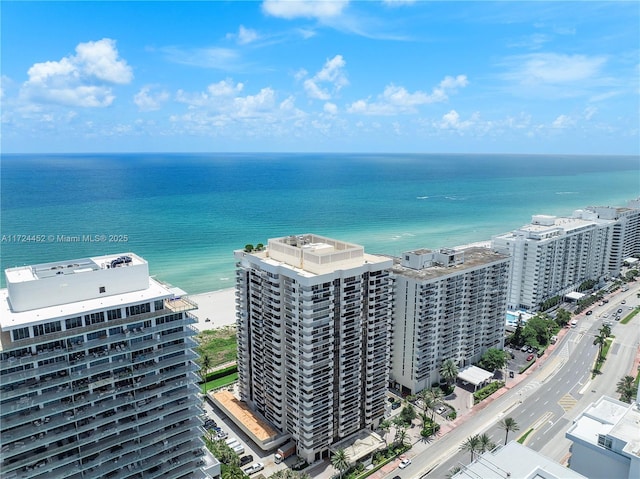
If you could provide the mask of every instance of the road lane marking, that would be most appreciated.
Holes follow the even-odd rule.
[[[576,405],[577,401],[574,397],[569,394],[565,394],[558,402],[558,404],[562,407],[566,414],[567,411],[568,412]]]

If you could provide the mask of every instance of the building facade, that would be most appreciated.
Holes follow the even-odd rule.
[[[445,249],[434,251],[424,249],[405,253],[392,269],[395,279],[395,301],[391,353],[391,383],[406,393],[414,394],[440,381],[439,371],[444,360],[451,359],[460,367],[476,362],[487,349],[493,347],[501,349],[504,344],[506,297],[510,259],[506,256],[481,247],[470,247],[461,249]]]
[[[297,444],[297,455],[311,462],[328,456],[331,445],[364,429],[375,429],[383,418],[388,380],[389,338],[392,304],[391,259],[366,254],[361,246],[310,234],[269,239],[267,248],[261,251],[236,251],[237,269],[238,370],[241,399],[263,416],[279,431],[290,434]]]
[[[534,215],[530,224],[508,233],[492,237],[492,249],[512,257],[509,286],[507,296],[507,307],[512,310],[536,311],[545,300],[577,290],[583,282],[590,280],[599,281],[609,274],[607,260],[612,239],[613,222],[575,217],[561,217],[542,215]]]
[[[631,479],[640,477],[640,406],[637,401],[631,405],[603,395],[578,416],[566,433],[566,437],[573,442],[571,449],[572,453],[569,464],[571,469],[587,476],[591,479],[607,479],[612,478]]]
[[[196,307],[186,298],[176,297],[170,289],[149,277],[148,263],[138,256],[128,253],[6,269],[6,289],[0,291],[0,432],[1,454],[0,475],[4,478],[155,478],[210,477],[219,473],[219,464],[203,450],[197,379],[192,324],[196,320],[188,313]]]

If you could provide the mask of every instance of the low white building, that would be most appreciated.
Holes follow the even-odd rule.
[[[462,467],[460,471],[451,478],[453,479],[583,479],[592,478],[592,476],[584,476],[565,467],[555,462],[543,455],[515,441],[511,441],[508,445],[498,447],[492,451],[486,452],[479,456],[470,464]],[[608,476],[612,478],[617,476]]]
[[[573,441],[571,451],[570,468],[593,479],[637,479],[640,475],[640,410],[637,402],[631,405],[603,395],[599,400],[587,407],[585,411],[576,418],[566,434],[567,438]]]

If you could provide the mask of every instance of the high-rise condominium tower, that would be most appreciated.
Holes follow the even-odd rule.
[[[149,277],[147,261],[133,254],[128,253],[6,269],[6,289],[0,291],[0,394],[1,456],[0,475],[4,478],[161,478],[211,477],[204,470],[210,457],[203,449],[197,381],[192,324],[196,320],[188,313],[196,306],[185,298],[176,297],[167,287]]]
[[[482,247],[469,247],[460,249],[418,250],[405,253],[392,269],[395,277],[395,300],[391,357],[391,381],[405,393],[414,394],[439,382],[442,362],[451,358],[458,366],[465,366],[477,361],[488,348],[502,348],[504,343],[506,296],[510,258]]]
[[[256,251],[236,251],[237,269],[238,365],[241,398],[279,430],[290,434],[297,443],[297,454],[310,462],[328,455],[330,445],[364,428],[375,428],[383,417],[385,409],[385,394],[388,381],[389,335],[392,307],[391,259],[365,254],[363,247],[311,234],[270,239],[267,248]]]

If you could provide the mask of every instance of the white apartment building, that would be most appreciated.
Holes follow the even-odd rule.
[[[196,320],[188,313],[196,306],[186,298],[176,297],[172,291],[150,277],[147,262],[135,254],[128,253],[6,269],[6,289],[0,290],[0,476],[4,478],[78,479],[83,478],[204,478],[219,475],[219,463],[203,450],[197,379],[192,324]]]
[[[608,257],[606,265],[606,269],[611,276],[617,276],[620,272],[625,259],[632,257],[640,258],[640,199],[630,201],[625,207],[587,207],[584,211],[584,215],[590,214],[595,218],[612,222],[612,236],[609,248]]]
[[[461,367],[477,361],[489,347],[502,348],[504,344],[506,305],[506,295],[510,260],[507,256],[482,247],[469,247],[460,249],[442,249],[438,251],[423,249],[405,253],[392,269],[395,279],[395,299],[391,353],[391,383],[406,393],[414,394],[441,380],[439,370],[444,360],[452,359]]]
[[[311,462],[328,456],[331,445],[364,429],[375,429],[384,416],[386,389],[388,382],[389,338],[392,304],[391,259],[366,254],[361,246],[311,234],[270,239],[266,250],[247,252],[240,250],[234,252],[237,262],[238,369],[241,400],[263,416],[279,431],[290,434],[297,444],[298,455]]]
[[[570,468],[592,479],[637,479],[640,475],[640,406],[637,401],[631,405],[606,396],[602,396],[575,419],[572,425],[566,433],[566,437],[573,442],[571,449]]]
[[[531,223],[511,232],[492,237],[492,249],[511,256],[512,260],[507,298],[508,309],[536,311],[545,300],[574,291],[586,280],[599,280],[608,274],[607,260],[612,238],[613,222],[594,219],[585,219],[577,217],[560,217],[534,214]]]

